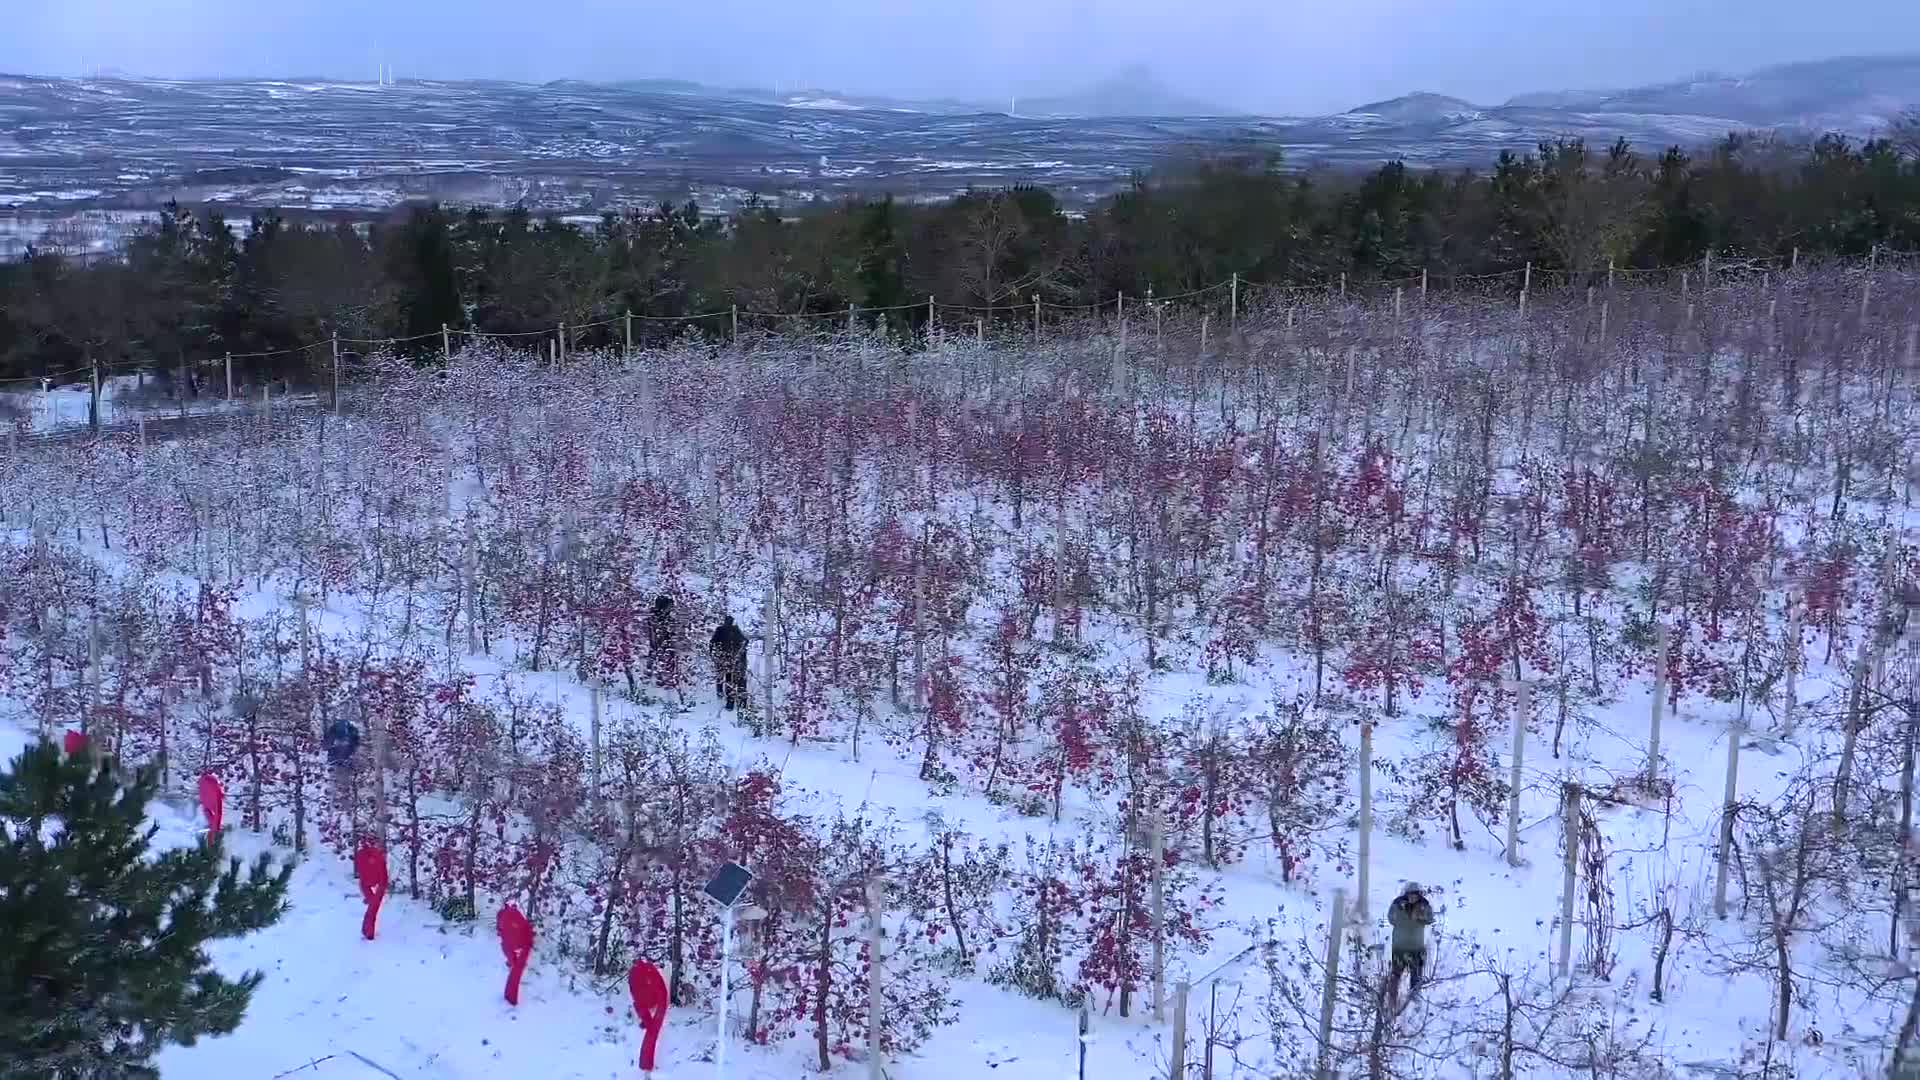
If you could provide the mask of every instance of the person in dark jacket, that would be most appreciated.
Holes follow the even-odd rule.
[[[747,656],[745,636],[730,615],[725,617],[712,636],[711,643],[716,680],[716,693],[723,697],[726,710],[732,711],[745,702]]]
[[[1418,996],[1422,985],[1427,956],[1426,929],[1435,920],[1432,906],[1417,883],[1409,882],[1388,908],[1388,918],[1391,928],[1391,953],[1388,994],[1397,997],[1400,975],[1407,972],[1410,982],[1410,996]]]
[[[343,716],[328,727],[324,737],[324,744],[330,764],[337,768],[349,767],[360,742],[360,736],[355,726]]]
[[[360,735],[356,727],[345,717],[341,717],[328,726],[323,735],[323,744],[330,766],[330,785],[336,805],[350,803],[353,789],[352,780],[355,767],[355,757],[360,741]]]
[[[648,616],[646,630],[649,649],[648,668],[650,680],[662,688],[678,687],[677,646],[673,629],[673,602],[670,596],[662,593],[656,600]]]

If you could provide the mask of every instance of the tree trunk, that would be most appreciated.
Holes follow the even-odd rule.
[[[1657,1003],[1663,1001],[1664,970],[1670,947],[1673,931],[1671,909],[1663,907],[1657,915],[1660,928],[1660,936],[1655,950],[1650,999]]]
[[[1503,1004],[1503,1024],[1499,1074],[1500,1080],[1514,1080],[1513,1063],[1515,1049],[1514,1032],[1514,1006],[1511,989],[1511,975],[1501,972],[1497,977],[1501,989]]]
[[[468,912],[477,915],[477,852],[481,835],[481,824],[484,799],[480,793],[483,781],[476,775],[467,827],[467,840],[462,869],[464,898]]]
[[[618,908],[617,898],[620,887],[623,869],[630,855],[628,850],[623,849],[615,857],[609,870],[604,892],[602,919],[591,953],[591,966],[595,975],[604,976],[615,968],[608,961],[608,953],[613,925]]]
[[[949,926],[953,929],[962,963],[970,967],[972,962],[965,938],[964,929],[955,904],[952,885],[952,867],[951,863],[953,834],[949,833],[942,836],[941,861],[943,900]]]
[[[1873,638],[1863,636],[1857,657],[1849,696],[1841,755],[1833,785],[1833,815],[1835,828],[1844,826],[1849,800],[1851,776],[1859,731],[1862,726],[1865,688],[1869,673],[1875,667]]]
[[[1910,1070],[1903,1070],[1909,1052],[1914,1045],[1916,1034],[1920,1029],[1920,980],[1915,980],[1913,992],[1893,1050],[1891,1067],[1888,1076],[1894,1080],[1904,1080]]]
[[[814,1017],[818,1069],[822,1074],[831,1070],[828,1024],[828,1001],[832,986],[832,935],[835,919],[832,902],[829,898],[822,913],[816,965]]]

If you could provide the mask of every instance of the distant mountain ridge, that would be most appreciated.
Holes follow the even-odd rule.
[[[1349,117],[1377,117],[1385,121],[1399,123],[1437,123],[1480,118],[1486,110],[1465,100],[1430,92],[1417,92],[1395,98],[1356,107],[1341,115]]]
[[[151,211],[168,200],[226,205],[237,215],[266,206],[364,217],[423,200],[470,205],[521,205],[545,213],[589,215],[691,198],[719,210],[754,196],[779,204],[887,192],[909,198],[942,198],[970,188],[1032,183],[1049,186],[1069,203],[1086,203],[1173,159],[1209,148],[1274,149],[1295,166],[1370,167],[1394,158],[1416,165],[1485,167],[1502,150],[1526,151],[1553,138],[1625,139],[1644,151],[1709,143],[1735,131],[1772,130],[1796,139],[1833,130],[1858,138],[1884,132],[1906,107],[1920,103],[1920,54],[1785,63],[1739,76],[1710,75],[1640,87],[1536,92],[1493,106],[1423,91],[1320,117],[1249,117],[1172,91],[1143,68],[1130,68],[1081,92],[992,103],[908,100],[811,89],[714,88],[672,79],[531,84],[494,81],[191,80],[75,79],[0,76],[0,257],[43,234],[50,220]]]
[[[1181,94],[1167,86],[1144,65],[1130,65],[1110,77],[1082,89],[1062,94],[1025,95],[1011,94],[1004,100],[993,102],[946,98],[916,98],[846,92],[824,88],[711,87],[681,80],[654,79],[621,81],[610,85],[643,92],[688,94],[813,108],[924,112],[936,115],[979,114],[1009,114],[1027,118],[1124,117],[1216,117],[1249,115],[1243,110],[1230,109]]]
[[[1717,117],[1736,124],[1773,129],[1821,132],[1832,130],[1863,135],[1889,124],[1905,109],[1920,105],[1920,53],[1841,57],[1771,65],[1741,76],[1705,72],[1692,78],[1623,89],[1553,90],[1514,95],[1503,108]]]

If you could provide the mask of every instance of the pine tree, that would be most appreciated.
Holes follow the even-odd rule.
[[[282,915],[290,865],[274,870],[264,854],[243,877],[238,857],[223,871],[220,841],[156,852],[151,847],[157,827],[146,822],[146,806],[157,790],[157,768],[143,768],[123,783],[110,759],[95,765],[86,754],[64,755],[48,741],[23,751],[0,775],[0,1077],[83,1078],[158,1077],[149,1060],[162,1046],[234,1031],[263,976],[255,972],[233,981],[212,970],[203,946],[212,939],[237,936],[271,925]]]

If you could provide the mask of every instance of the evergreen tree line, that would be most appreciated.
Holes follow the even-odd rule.
[[[1735,135],[1700,153],[1640,154],[1623,141],[1600,149],[1575,139],[1542,143],[1534,154],[1503,153],[1490,170],[1419,170],[1396,160],[1364,174],[1283,170],[1276,155],[1238,151],[1194,159],[1136,182],[1080,214],[1040,187],[980,190],[928,205],[877,198],[787,212],[753,201],[722,219],[691,204],[603,217],[595,228],[537,218],[527,211],[417,207],[371,225],[301,226],[266,211],[242,240],[217,211],[170,207],[114,260],[84,263],[41,251],[0,269],[0,379],[73,371],[95,362],[170,370],[222,356],[294,349],[330,338],[414,339],[422,352],[438,349],[440,327],[504,335],[636,318],[637,339],[684,333],[688,324],[665,320],[713,311],[835,314],[854,305],[905,330],[925,319],[925,300],[983,308],[1111,303],[1117,294],[1170,296],[1215,285],[1235,274],[1263,284],[1324,284],[1344,274],[1355,283],[1430,274],[1436,283],[1523,266],[1576,273],[1673,266],[1701,260],[1841,256],[1920,249],[1920,121],[1909,121],[1888,138],[1857,143],[1834,135],[1809,144]],[[322,353],[246,362],[282,374],[323,365]],[[617,344],[623,328],[612,324],[583,335],[576,347]],[[724,334],[725,318],[694,325]]]

